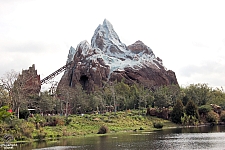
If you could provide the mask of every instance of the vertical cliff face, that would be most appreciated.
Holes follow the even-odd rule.
[[[21,75],[20,73],[17,79],[14,84],[16,89],[14,90],[18,91],[18,89],[20,93],[26,93],[26,95],[38,95],[40,91],[41,87],[40,79],[40,75],[37,74],[37,70],[35,69],[35,65],[33,65],[27,70],[22,70],[22,71]]]
[[[103,24],[97,27],[91,40],[91,46],[87,41],[83,41],[79,43],[76,49],[71,47],[69,53],[67,63],[73,61],[69,68],[65,72],[60,82],[58,87],[67,86],[73,87],[77,84],[81,84],[84,90],[93,91],[95,86],[102,87],[105,83],[116,80],[120,82],[123,78],[125,82],[130,84],[135,83],[140,83],[147,87],[151,88],[163,85],[178,84],[175,73],[172,71],[165,68],[161,59],[155,56],[151,48],[146,45],[140,41],[136,41],[134,44],[127,46],[120,41],[119,37],[113,28],[112,24],[108,21],[104,20]]]

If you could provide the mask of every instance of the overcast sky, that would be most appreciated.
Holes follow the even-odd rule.
[[[115,0],[111,1],[103,0],[84,0],[80,1],[70,0],[0,0],[0,77],[12,69],[19,72],[23,69],[27,69],[34,64],[42,79],[64,65],[65,65],[70,46],[76,47],[81,41],[86,40],[90,43],[95,30],[99,24],[102,24],[105,19],[109,20],[120,38],[120,40],[128,46],[139,39],[152,49],[156,56],[161,58],[165,67],[169,70],[173,70],[176,74],[178,81],[181,86],[186,86],[193,83],[207,83],[211,87],[218,87],[225,86],[225,16],[224,1],[213,0],[209,1],[205,0],[192,0],[185,1],[163,0]]]

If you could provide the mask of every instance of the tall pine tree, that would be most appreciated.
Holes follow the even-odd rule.
[[[182,123],[181,120],[182,115],[183,117],[184,111],[183,106],[184,108],[182,101],[181,100],[177,100],[175,105],[174,105],[172,113],[171,111],[171,116],[172,122],[181,124]]]
[[[197,105],[191,100],[190,99],[187,103],[186,107],[185,108],[186,114],[187,116],[191,116],[192,118],[192,116],[197,118],[198,120],[199,118],[198,108]]]

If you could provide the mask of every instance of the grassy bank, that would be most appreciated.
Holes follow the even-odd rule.
[[[52,127],[46,126],[39,129],[46,135],[45,138],[69,137],[72,136],[87,136],[97,134],[101,126],[108,128],[109,133],[116,132],[136,131],[139,130],[153,130],[157,129],[153,127],[153,123],[159,122],[163,124],[163,128],[165,128],[176,127],[177,125],[167,120],[164,120],[156,117],[150,116],[140,115],[138,111],[125,111],[121,112],[100,114],[96,114],[72,115],[68,117],[69,122],[68,125],[63,124]]]
[[[164,120],[156,117],[150,116],[141,115],[139,111],[130,111],[129,111],[105,113],[106,114],[93,114],[75,115],[71,115],[67,118],[64,116],[52,116],[42,117],[38,119],[38,121],[33,118],[29,118],[28,121],[23,120],[20,124],[23,127],[17,127],[21,130],[6,131],[11,134],[15,137],[17,141],[25,141],[41,140],[61,138],[70,137],[77,136],[75,137],[84,136],[95,136],[99,131],[100,127],[104,126],[108,129],[108,133],[123,132],[143,130],[147,130],[149,131],[157,129],[153,127],[153,124],[159,122],[163,124],[163,129],[172,127],[176,127],[177,125],[167,120]],[[17,137],[19,133],[19,138]]]

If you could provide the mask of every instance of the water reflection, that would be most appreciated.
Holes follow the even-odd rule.
[[[180,149],[184,150],[189,149],[225,149],[225,126],[215,126],[213,127],[189,128],[180,128],[150,132],[143,132],[123,133],[115,134],[105,135],[97,137],[85,137],[81,138],[61,139],[56,141],[42,142],[36,142],[24,145],[20,145],[16,148],[19,150],[37,149],[40,150],[129,150],[147,150],[152,149],[167,150]]]
[[[172,134],[168,135],[163,139],[165,140],[159,140],[159,142],[166,142],[161,144],[161,145],[165,145],[167,144],[172,146],[168,147],[167,145],[167,149],[181,148],[184,149],[222,149],[225,145],[223,144],[225,141],[223,138],[225,135],[225,133],[183,133],[179,134]],[[221,146],[219,145],[222,144]]]

